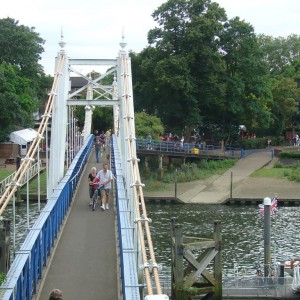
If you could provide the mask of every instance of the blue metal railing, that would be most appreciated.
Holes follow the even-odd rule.
[[[18,300],[31,299],[32,295],[36,293],[38,281],[42,278],[42,270],[47,264],[47,260],[51,252],[63,221],[66,214],[72,201],[72,198],[85,165],[92,149],[93,143],[93,135],[91,135],[77,154],[61,182],[48,200],[46,205],[30,230],[23,244],[18,252],[7,274],[5,282],[0,286],[0,297],[4,300]]]
[[[156,141],[153,140],[150,142],[146,140],[137,139],[136,142],[137,152],[140,150],[149,150],[161,152],[166,152],[180,154],[192,154],[220,156],[224,157],[233,158],[242,158],[242,149],[240,148],[228,147],[224,147],[212,145],[207,145],[200,143],[184,143],[178,142]]]
[[[139,300],[140,296],[137,272],[137,261],[136,263],[137,254],[134,247],[133,234],[134,228],[130,221],[130,217],[131,213],[129,205],[129,201],[126,196],[124,181],[122,170],[121,155],[116,142],[115,136],[113,136],[112,141],[111,164],[113,173],[116,179],[115,189],[116,191],[116,203],[118,227],[120,254],[120,263],[122,283],[123,299],[134,300]]]

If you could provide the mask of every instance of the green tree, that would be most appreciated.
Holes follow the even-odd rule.
[[[33,29],[23,25],[19,25],[18,22],[10,18],[0,19],[0,78],[1,82],[0,87],[0,91],[1,105],[2,109],[0,113],[1,124],[0,131],[0,141],[7,140],[7,134],[14,129],[14,125],[26,127],[32,125],[32,114],[38,110],[39,103],[39,99],[45,99],[46,95],[46,89],[50,84],[52,79],[46,78],[42,67],[38,62],[43,51],[42,45],[44,42]]]
[[[227,19],[225,11],[216,3],[206,0],[169,0],[158,8],[152,15],[159,26],[149,31],[148,36],[149,46],[139,54],[132,54],[134,87],[136,108],[158,116],[163,120],[164,124],[172,128],[187,128],[186,137],[193,125],[198,124],[202,132],[210,134],[215,133],[217,138],[230,139],[232,134],[236,134],[239,125],[244,124],[252,129],[263,127],[268,128],[272,121],[270,107],[272,103],[271,84],[269,80],[267,67],[264,61],[252,26],[238,18]]]
[[[23,25],[19,25],[18,21],[11,18],[0,19],[0,62],[5,62],[9,64],[14,65],[18,67],[20,71],[20,75],[32,79],[36,78],[38,74],[42,74],[43,70],[42,66],[38,63],[41,58],[41,55],[44,50],[41,44],[44,44],[44,40],[34,31],[34,27],[29,28],[29,27]]]
[[[300,59],[300,36],[292,34],[287,37],[275,37],[264,35],[258,35],[258,40],[260,48],[263,52],[264,56],[264,60],[267,64],[271,75],[274,76],[279,75],[283,75],[286,68],[290,66],[293,62]]]
[[[296,124],[295,122],[297,119],[299,111],[300,92],[295,81],[289,78],[281,78],[277,79],[273,85],[272,91],[274,102],[272,109],[272,113],[273,113],[275,117],[274,124],[274,130],[276,134],[282,134],[285,128],[294,128]]]
[[[143,109],[158,116],[170,127],[182,128],[186,125],[191,125],[201,122],[201,110],[205,103],[216,100],[219,96],[222,89],[218,83],[218,77],[222,69],[220,56],[218,52],[218,39],[216,39],[223,27],[222,23],[226,18],[225,11],[216,4],[208,0],[169,0],[158,8],[152,15],[159,26],[149,31],[148,38],[150,46],[143,50],[138,57],[133,57],[133,67],[139,69],[134,71],[134,81],[135,97],[138,109]]]
[[[223,77],[226,88],[225,96],[219,106],[217,116],[220,117],[225,126],[234,122],[236,126],[243,123],[248,128],[255,130],[262,128],[268,128],[272,121],[272,116],[270,112],[270,107],[272,103],[271,84],[269,80],[269,74],[257,41],[253,26],[243,21],[237,17],[230,20],[224,24],[224,30],[220,36],[221,51],[226,67],[226,76]]]
[[[140,138],[144,138],[150,133],[154,139],[158,139],[158,138],[164,131],[164,127],[161,121],[158,117],[151,115],[148,114],[144,112],[138,112],[140,113],[135,113],[135,125],[136,137]]]
[[[8,139],[8,134],[15,129],[14,126],[23,127],[32,126],[33,122],[32,114],[38,110],[39,103],[36,97],[36,91],[32,88],[31,81],[25,77],[19,75],[19,71],[17,67],[5,63],[1,63],[0,66],[0,101],[1,105],[0,120],[0,141],[4,141]]]

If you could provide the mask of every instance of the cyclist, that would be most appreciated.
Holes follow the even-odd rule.
[[[92,203],[92,199],[94,192],[97,187],[97,185],[99,181],[99,179],[96,180],[97,171],[95,167],[94,166],[91,170],[91,172],[88,176],[89,190],[90,202],[89,204],[91,207]]]

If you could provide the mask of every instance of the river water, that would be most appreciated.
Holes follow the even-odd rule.
[[[13,208],[11,205],[6,208],[3,214],[3,218],[11,221],[11,229],[10,233],[11,241],[10,247],[11,253],[11,263],[14,258],[14,253],[18,251],[25,239],[28,232],[27,213],[27,207],[26,202],[16,204],[15,217],[15,245],[13,241],[14,240],[13,227]],[[38,209],[38,203],[31,202],[29,206],[29,227],[30,229],[38,217],[40,213]],[[45,204],[46,203],[41,203],[41,211]]]
[[[220,221],[222,230],[222,254],[223,272],[232,275],[234,266],[247,269],[254,273],[254,264],[257,260],[263,265],[263,230],[264,226],[263,219],[259,213],[257,206],[229,205],[220,205],[168,204],[147,204],[147,211],[148,215],[152,220],[151,227],[151,232],[157,263],[162,265],[161,277],[169,282],[171,275],[171,219],[175,217],[182,226],[184,235],[205,238],[212,238],[213,228],[214,221]],[[300,224],[300,207],[287,207],[281,206],[272,218],[271,224],[272,228],[271,232],[272,236],[272,260],[282,262],[290,259],[294,257],[300,257],[300,240],[299,236]],[[16,206],[16,233],[15,251],[18,251],[24,240],[27,234],[27,214],[26,203]],[[37,203],[30,203],[30,224],[31,227],[39,215]],[[12,208],[10,205],[5,211],[3,217],[12,220]],[[11,254],[12,260],[14,255],[12,222],[11,225]]]
[[[147,211],[148,217],[152,219],[151,228],[151,234],[154,246],[157,263],[162,265],[163,269],[160,273],[162,278],[169,281],[171,277],[171,218],[176,217],[182,226],[184,235],[205,238],[212,238],[214,222],[220,220],[222,231],[222,250],[223,274],[233,275],[234,266],[255,273],[254,264],[257,260],[263,267],[263,235],[264,223],[257,206],[225,205],[163,204],[147,204]],[[289,260],[294,257],[300,257],[300,240],[299,235],[300,225],[300,207],[279,207],[279,210],[272,216],[271,225],[271,234],[272,260],[275,262]]]

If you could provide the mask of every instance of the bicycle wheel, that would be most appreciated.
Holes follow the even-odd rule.
[[[98,196],[98,191],[99,190],[95,189],[93,196],[92,202],[93,200],[92,207],[93,212],[95,210]]]

